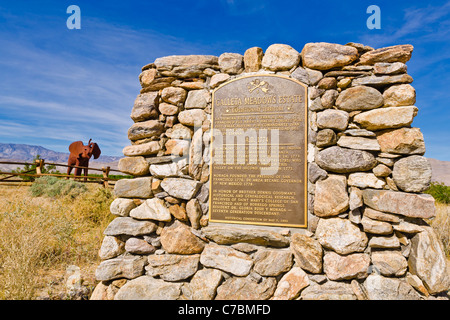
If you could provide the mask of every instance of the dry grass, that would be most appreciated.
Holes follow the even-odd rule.
[[[103,231],[113,218],[109,211],[109,206],[113,199],[111,192],[98,185],[87,185],[88,192],[51,197],[46,196],[32,197],[29,186],[10,187],[0,186],[0,299],[18,300],[35,299],[42,295],[59,298],[58,293],[64,291],[64,274],[68,265],[74,264],[80,267],[84,278],[92,289],[95,284],[94,272],[100,261],[98,257],[98,250],[103,239]],[[437,213],[436,217],[428,222],[432,225],[443,242],[446,254],[450,258],[450,204],[436,203]]]
[[[113,218],[109,211],[109,206],[113,198],[110,191],[97,185],[88,185],[88,191],[75,196],[71,195],[52,197],[43,196],[32,197],[27,186],[15,187],[0,186],[0,299],[36,299],[41,293],[51,296],[54,284],[61,284],[67,266],[73,264],[78,265],[81,269],[85,279],[93,286],[95,281],[93,273],[99,262],[98,253],[103,237],[103,231]]]

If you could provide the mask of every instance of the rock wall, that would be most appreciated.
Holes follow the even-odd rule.
[[[431,167],[423,156],[425,149],[422,132],[410,126],[418,112],[415,102],[416,94],[405,63],[410,59],[413,49],[410,44],[377,49],[358,44],[307,43],[301,52],[287,45],[273,44],[265,51],[256,47],[248,49],[245,54],[225,53],[218,57],[197,55],[161,57],[143,68],[139,78],[142,88],[130,113],[134,123],[127,133],[132,145],[124,147],[125,158],[118,163],[120,170],[136,178],[117,181],[111,213],[117,216],[107,228],[99,254],[102,261],[95,272],[99,283],[91,299],[425,299],[443,295],[450,286],[442,244],[424,219],[432,219],[436,213],[432,196],[422,193],[430,183]],[[274,73],[294,78],[308,85],[309,131],[308,160],[308,229],[296,229],[220,224],[208,225],[209,169],[209,137],[212,90],[229,80],[254,73]],[[196,121],[203,125],[194,128]],[[191,159],[203,159],[194,163]]]

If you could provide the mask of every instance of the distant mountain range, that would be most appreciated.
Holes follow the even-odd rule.
[[[69,155],[69,153],[58,152],[51,150],[45,148],[41,146],[30,145],[24,144],[10,144],[0,143],[0,158],[7,159],[11,159],[25,161],[33,160],[35,156],[39,154],[41,158],[47,161],[52,162],[67,163]],[[102,155],[95,161],[100,162],[113,162],[118,161],[121,157]],[[94,161],[93,157],[91,161]]]
[[[445,185],[450,186],[450,161],[443,161],[435,159],[429,158],[427,158],[432,168],[432,181],[434,181],[443,182]]]
[[[38,153],[42,158],[49,162],[53,162],[66,164],[68,159],[69,153],[65,153],[53,151],[40,146],[21,144],[10,144],[0,143],[0,159],[16,160],[25,161],[33,160]],[[429,158],[428,159],[432,167],[432,181],[438,181],[450,186],[450,161],[445,161]],[[92,167],[110,166],[113,169],[117,169],[117,165],[120,157],[101,155],[98,160],[91,159]],[[0,170],[4,170],[11,167],[15,169],[18,165],[0,165]]]
[[[31,161],[39,154],[41,158],[48,162],[67,164],[69,153],[58,152],[39,146],[23,144],[14,144],[0,143],[0,159],[5,160],[22,162],[25,161]],[[111,169],[118,170],[118,162],[121,157],[102,155],[97,159],[91,158],[89,165],[89,167],[98,168],[110,166]],[[12,169],[16,169],[20,165],[0,164],[0,171],[10,172]],[[55,168],[61,172],[65,172],[67,168],[58,166]]]

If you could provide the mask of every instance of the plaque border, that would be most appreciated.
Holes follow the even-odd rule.
[[[307,160],[308,152],[308,131],[309,127],[308,110],[308,86],[294,78],[275,74],[254,74],[238,77],[228,81],[215,88],[212,93],[211,110],[211,134],[214,129],[214,104],[215,92],[225,86],[235,81],[247,78],[264,77],[274,77],[292,81],[304,87],[305,89],[305,97],[304,102],[305,118],[304,135],[305,139],[304,158],[304,191],[304,224],[271,223],[238,221],[220,220],[212,219],[211,214],[211,207],[212,203],[211,199],[212,193],[212,164],[209,165],[209,192],[208,201],[209,199],[208,217],[209,223],[223,223],[260,226],[281,227],[308,228],[308,164]],[[212,161],[213,143],[214,142],[210,141],[210,161]]]

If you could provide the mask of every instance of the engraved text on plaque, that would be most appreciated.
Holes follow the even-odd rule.
[[[307,90],[305,85],[293,79],[276,75],[253,75],[232,80],[216,89],[213,94],[212,123],[212,161],[210,165],[210,222],[220,222],[277,226],[306,227],[307,205]]]

